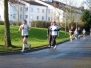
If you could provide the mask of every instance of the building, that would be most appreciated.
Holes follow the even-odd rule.
[[[8,3],[9,9],[8,13],[9,11],[9,20],[12,21],[20,21],[24,19],[26,19],[29,25],[31,21],[40,20],[45,21],[49,20],[47,21],[52,21],[50,19],[48,16],[49,19],[47,19],[47,11],[48,7],[42,4],[38,3],[34,1],[13,1],[15,2],[12,1]],[[0,1],[0,2],[2,6],[0,6],[0,10],[1,8],[2,10],[0,14],[0,19],[4,21],[4,6],[3,1]]]
[[[31,1],[29,0],[21,0],[12,2],[14,1],[12,0],[11,1],[10,0],[8,4],[9,6],[9,20],[12,21],[23,21],[21,20],[26,19],[29,25],[31,21],[41,20],[44,21],[52,21],[56,20],[56,21],[61,23],[67,21],[71,22],[72,20],[76,22],[80,22],[80,18],[83,11],[83,9],[71,6],[60,2],[56,0],[34,0],[36,1],[32,0]],[[0,20],[4,20],[4,13],[3,0],[0,0],[0,9],[2,9],[0,12]]]
[[[54,21],[56,19],[57,21],[65,23],[67,21],[67,22],[72,22],[72,21],[79,23],[82,21],[80,20],[82,13],[84,11],[84,8],[82,7],[77,8],[77,7],[74,6],[71,6],[67,4],[64,4],[64,3],[60,2],[60,0],[41,0],[41,1],[40,0],[36,0],[41,2],[45,2],[42,4],[47,3],[48,5],[47,5],[49,8],[51,8],[50,6],[52,6],[53,8],[52,8],[54,11],[53,12],[54,14],[53,15],[54,15]],[[51,2],[50,1],[51,1]],[[50,6],[49,5],[50,5]]]

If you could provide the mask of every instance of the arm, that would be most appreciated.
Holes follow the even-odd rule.
[[[30,30],[30,27],[28,25],[28,30]]]
[[[57,26],[57,27],[58,28],[53,31],[57,31],[61,30],[61,28]]]
[[[19,31],[21,31],[21,25],[18,30]]]
[[[49,28],[48,26],[47,35],[48,37],[49,34]]]

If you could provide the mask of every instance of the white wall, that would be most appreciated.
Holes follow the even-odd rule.
[[[24,9],[23,11],[24,7],[24,5],[14,4],[9,4],[9,20],[16,21],[20,20],[19,21],[23,20],[23,16],[24,12],[23,14]]]
[[[42,20],[42,15],[44,17],[44,21],[46,21],[46,11],[47,7],[43,6],[30,5],[30,16],[33,16],[33,20]],[[31,8],[33,8],[33,11],[31,11]],[[39,19],[37,19],[37,16],[39,16]],[[38,10],[36,9],[39,9],[39,12],[37,12]],[[41,11],[44,9],[44,12]],[[30,21],[32,21],[31,18]]]
[[[3,1],[0,1],[0,13],[1,19],[0,20],[4,21],[4,6]]]
[[[49,14],[47,10],[47,17],[53,18],[50,20],[52,21],[57,20],[58,22],[57,17],[60,16],[60,21],[61,23],[63,20],[63,10],[58,9],[54,7],[53,6],[43,2],[38,0],[35,1],[44,5],[48,6],[48,10],[49,8],[51,10],[51,14],[50,12]],[[60,15],[59,14],[60,12]],[[48,19],[47,18],[47,20],[48,20]]]
[[[34,5],[27,3],[22,1],[22,3],[26,4],[25,5],[24,10],[24,19],[26,19],[29,25],[31,21],[40,20],[42,20],[42,15],[44,17],[44,21],[48,20],[47,19],[47,11],[46,13],[47,6]],[[39,12],[37,12],[37,9],[39,9]],[[39,16],[39,19],[37,19],[37,16]],[[28,10],[26,12],[26,7]],[[44,9],[44,12],[41,11]],[[27,19],[26,17],[27,15]],[[32,12],[32,10],[33,10],[33,11]]]

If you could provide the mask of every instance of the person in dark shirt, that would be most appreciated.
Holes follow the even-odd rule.
[[[51,27],[53,24],[52,22],[48,28],[47,33],[49,44],[48,48],[49,47],[53,46],[52,45],[52,32]]]

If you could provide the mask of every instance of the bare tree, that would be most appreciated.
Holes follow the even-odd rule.
[[[86,5],[89,10],[91,11],[91,0],[86,0],[84,1],[83,1],[82,5]]]

